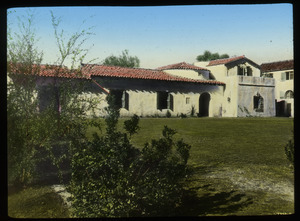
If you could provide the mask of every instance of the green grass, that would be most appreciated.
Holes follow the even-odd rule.
[[[284,147],[288,140],[292,137],[293,119],[283,118],[188,118],[182,119],[174,118],[168,119],[158,118],[150,119],[145,118],[140,120],[140,132],[132,137],[132,142],[139,147],[143,147],[144,143],[152,139],[159,138],[164,125],[177,130],[176,138],[182,138],[188,143],[192,145],[190,152],[190,158],[188,163],[193,170],[188,179],[184,195],[183,204],[175,215],[193,216],[202,215],[258,215],[289,214],[294,212],[294,203],[292,198],[293,180],[293,172],[285,155]],[[96,129],[91,127],[86,136],[90,138]],[[121,130],[125,119],[120,119],[119,126]],[[105,132],[103,128],[101,133]]]
[[[181,205],[176,209],[177,213],[164,215],[183,216],[236,215],[263,215],[286,214],[294,213],[293,188],[293,171],[285,155],[284,147],[288,140],[292,137],[293,119],[285,118],[189,118],[179,119],[171,118],[167,119],[161,118],[148,119],[142,118],[139,125],[142,129],[132,137],[132,141],[137,147],[142,148],[144,143],[160,137],[164,125],[177,130],[176,139],[182,138],[191,145],[189,164],[191,170],[186,182]],[[10,217],[45,218],[69,217],[69,214],[60,197],[52,191],[51,187],[31,187],[8,196],[8,213]],[[87,131],[87,138],[91,139],[93,131],[102,134],[106,131],[103,125],[102,132],[92,127]],[[119,119],[119,127],[122,131],[123,123],[125,119]],[[99,120],[104,126],[104,119]]]
[[[36,186],[34,187],[30,187],[14,193],[8,195],[8,216],[15,218],[65,218],[69,217],[69,213],[61,198],[48,186],[41,187]]]

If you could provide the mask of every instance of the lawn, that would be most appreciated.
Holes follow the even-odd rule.
[[[182,119],[176,118],[141,118],[140,123],[140,132],[132,137],[133,143],[138,147],[142,147],[144,143],[152,139],[162,137],[161,132],[164,125],[177,130],[176,138],[182,138],[188,143],[192,145],[189,162],[191,170],[186,182],[182,205],[178,208],[176,213],[165,215],[182,216],[232,215],[261,215],[290,214],[294,212],[294,194],[293,184],[294,180],[293,171],[284,153],[284,147],[288,140],[292,137],[293,119],[285,118],[186,118]],[[33,217],[36,210],[36,217],[64,217],[68,215],[57,196],[48,186],[38,188],[32,188],[10,195],[8,199],[9,215],[16,217]],[[91,138],[93,132],[104,133],[104,128],[100,131],[91,127],[87,133],[87,137]],[[122,130],[124,119],[119,119],[119,126]],[[98,120],[104,125],[104,119]]]
[[[29,188],[9,194],[8,199],[8,216],[15,218],[65,218],[69,217],[69,212],[67,208],[64,204],[62,199],[48,186],[34,186]]]
[[[182,138],[192,146],[188,163],[193,169],[186,184],[186,191],[182,206],[175,215],[193,216],[204,215],[260,215],[289,214],[294,212],[294,174],[289,162],[285,157],[284,147],[288,140],[292,137],[293,119],[283,118],[186,118],[182,119],[174,118],[168,119],[158,118],[150,119],[145,118],[140,120],[140,130],[138,134],[133,136],[132,141],[136,146],[141,147],[149,140],[160,137],[164,124],[178,131],[175,138]],[[95,129],[91,127],[87,135],[90,138]],[[120,119],[119,125],[121,129],[125,119]]]

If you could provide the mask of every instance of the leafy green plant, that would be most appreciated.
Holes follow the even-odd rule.
[[[87,99],[81,98],[82,89],[87,82],[83,81],[79,82],[72,79],[53,77],[48,85],[38,85],[39,76],[43,54],[36,47],[37,40],[33,26],[34,13],[29,12],[28,15],[18,19],[20,28],[19,32],[13,32],[8,26],[7,67],[8,71],[7,96],[7,107],[8,169],[8,181],[9,185],[16,185],[23,186],[29,183],[38,176],[36,168],[38,162],[50,159],[52,164],[59,168],[62,161],[67,157],[66,155],[56,156],[53,151],[53,145],[59,141],[69,143],[68,147],[72,145],[76,145],[81,140],[85,138],[85,131],[88,125],[85,121],[86,117],[86,111],[91,108],[91,102]],[[65,32],[59,30],[59,24],[61,20],[56,18],[51,12],[54,33],[58,48],[60,53],[57,57],[56,65],[45,65],[57,76],[62,72],[71,71],[63,67],[67,59],[70,61],[73,68],[85,58],[88,50],[83,49],[83,44],[87,40],[87,36],[91,34],[88,30],[83,29],[76,33],[66,40],[63,34]],[[41,100],[41,96],[46,94],[50,95]],[[48,105],[42,105],[45,100]],[[77,75],[82,73],[77,70]],[[59,175],[63,175],[60,170]],[[72,70],[72,74],[76,71]]]
[[[187,118],[187,115],[182,113],[180,114],[180,118]]]
[[[69,190],[73,195],[72,204],[74,211],[74,216],[79,217],[117,217],[140,216],[159,215],[162,211],[166,212],[166,209],[174,209],[176,204],[180,203],[181,182],[185,176],[190,146],[181,140],[176,142],[172,140],[176,131],[165,126],[162,133],[163,137],[158,140],[152,140],[151,143],[146,143],[144,147],[140,150],[132,145],[128,137],[137,132],[139,118],[135,115],[131,119],[124,122],[125,133],[118,131],[117,126],[119,116],[119,112],[118,108],[114,106],[114,97],[109,95],[107,101],[109,105],[106,109],[108,115],[105,120],[106,124],[106,135],[100,136],[95,133],[91,142],[84,141],[72,149],[72,177]]]
[[[166,116],[168,118],[170,118],[172,116],[170,111],[168,110],[167,109]]]
[[[192,105],[191,107],[190,116],[193,117],[195,115],[196,111],[195,105]]]
[[[291,138],[285,146],[285,154],[287,158],[291,163],[292,166],[294,166],[294,138]]]

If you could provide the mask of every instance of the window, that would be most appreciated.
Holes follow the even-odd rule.
[[[123,91],[122,98],[122,108],[124,108],[128,110],[129,110],[129,94],[125,91]]]
[[[290,99],[294,98],[294,94],[293,91],[289,90],[285,93],[285,99]]]
[[[257,95],[253,97],[253,101],[254,107],[253,107],[256,112],[263,112],[264,110],[264,100],[262,96],[258,93],[257,94]]]
[[[238,67],[238,75],[244,76],[242,75],[244,75],[244,71],[243,67],[239,66]]]
[[[171,93],[167,92],[157,92],[157,109],[161,110],[164,109],[171,109],[173,112],[173,95]]]
[[[186,104],[189,104],[190,102],[190,97],[186,97]]]
[[[248,76],[252,76],[252,68],[249,66],[247,66],[246,71],[247,71],[246,75]]]
[[[273,73],[268,73],[264,74],[264,77],[269,78],[273,78]]]
[[[286,80],[293,80],[294,79],[294,75],[293,71],[289,72],[286,72]]]
[[[244,64],[240,65],[238,67],[238,75],[245,76],[252,76],[253,74],[252,68],[249,66],[247,66]]]
[[[282,72],[281,75],[281,81],[289,80],[293,80],[294,78],[294,72],[292,71],[288,72]]]
[[[114,96],[115,101],[115,105],[120,109],[120,108],[124,108],[128,110],[129,110],[129,95],[126,91],[118,90],[113,90],[109,93]]]

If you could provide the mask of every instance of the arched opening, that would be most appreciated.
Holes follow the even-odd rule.
[[[210,94],[206,92],[200,95],[199,102],[199,112],[198,116],[201,117],[205,117],[209,116],[209,110]]]
[[[253,107],[256,112],[264,112],[264,100],[262,96],[258,93],[253,97]]]
[[[285,99],[290,99],[294,98],[294,94],[293,91],[289,90],[287,91],[286,91],[285,95]]]

